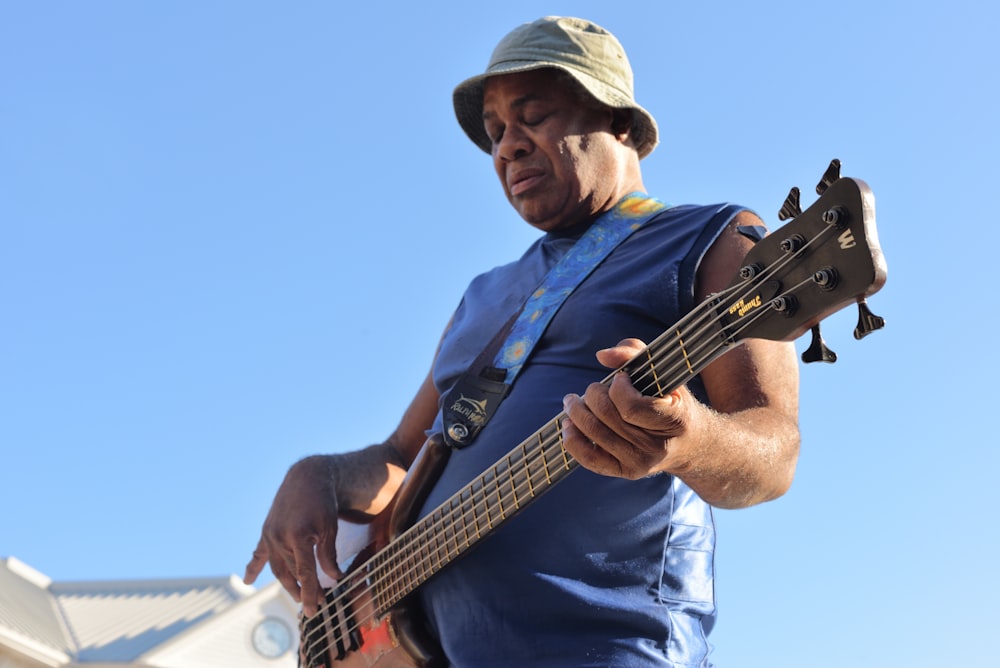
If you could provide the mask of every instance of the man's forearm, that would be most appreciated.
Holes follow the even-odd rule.
[[[743,508],[778,498],[788,490],[793,478],[798,454],[800,437],[797,423],[785,414],[768,408],[754,408],[731,414],[713,412],[712,427],[698,448],[697,456],[690,457],[685,465],[674,472],[708,503],[719,508]]]
[[[367,521],[385,509],[398,489],[407,471],[399,451],[387,442],[370,446],[354,452],[323,456],[328,462],[341,515],[348,519]]]

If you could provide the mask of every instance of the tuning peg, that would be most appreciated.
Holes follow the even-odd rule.
[[[863,298],[858,301],[859,317],[859,321],[857,326],[854,331],[854,338],[859,340],[871,333],[885,327],[885,319],[872,313],[867,304],[866,300]]]
[[[767,229],[762,225],[741,225],[736,228],[738,233],[756,243],[763,239],[767,234]]]
[[[820,181],[815,188],[818,195],[822,195],[828,188],[831,185],[840,178],[840,173],[841,163],[839,159],[833,159],[827,169]]]
[[[820,361],[832,364],[837,361],[837,357],[836,353],[827,347],[822,337],[820,330],[820,325],[816,324],[811,328],[812,340],[808,349],[802,353],[801,358],[805,363],[811,363]]]
[[[798,187],[792,187],[781,208],[778,214],[779,220],[785,220],[796,217],[802,213],[800,202],[800,191]]]

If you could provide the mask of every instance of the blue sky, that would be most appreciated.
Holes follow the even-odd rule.
[[[487,159],[459,131],[449,104],[452,86],[482,68],[495,42],[512,26],[545,14],[583,15],[616,32],[630,53],[640,102],[658,118],[664,143],[642,164],[649,191],[674,203],[736,201],[756,209],[771,226],[790,186],[801,186],[805,204],[831,157],[873,189],[890,279],[870,304],[888,328],[856,343],[853,311],[832,316],[823,329],[840,362],[802,367],[802,453],[795,485],[784,498],[750,510],[719,512],[717,663],[721,666],[984,666],[992,661],[998,493],[993,299],[975,301],[994,274],[991,202],[998,186],[996,8],[968,0],[922,5],[899,1],[785,2],[508,2],[498,6],[471,3],[15,2],[0,0],[0,507],[0,555],[17,557],[58,581],[241,574],[274,491],[290,462],[312,452],[349,450],[386,437],[426,373],[437,338],[472,275],[518,256],[536,234],[509,210]]]

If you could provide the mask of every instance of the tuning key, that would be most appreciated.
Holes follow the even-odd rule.
[[[785,220],[796,217],[802,213],[800,202],[800,191],[798,187],[792,187],[782,206],[779,211],[778,216],[780,220]]]
[[[885,327],[885,319],[872,313],[867,304],[866,300],[863,298],[858,301],[859,317],[858,324],[854,331],[854,335],[855,339],[859,340],[871,333]]]
[[[802,353],[801,358],[805,363],[811,363],[820,361],[832,364],[837,361],[837,356],[835,352],[828,348],[823,339],[820,330],[820,326],[818,323],[811,328],[812,339],[811,343],[807,350]]]
[[[841,163],[839,159],[833,159],[816,187],[816,191],[818,195],[822,195],[829,187],[831,185],[840,178]]]

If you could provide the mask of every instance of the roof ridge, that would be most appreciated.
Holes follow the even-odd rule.
[[[53,581],[49,589],[55,594],[63,596],[74,593],[91,593],[99,591],[119,592],[130,591],[173,591],[212,588],[225,589],[236,598],[241,599],[253,594],[257,590],[253,587],[245,584],[235,575],[220,576],[175,577],[163,578],[139,578],[95,580]]]
[[[29,565],[13,556],[9,556],[2,559],[8,570],[42,589],[47,589],[51,583],[52,579]]]
[[[75,640],[70,632],[64,614],[51,590],[51,578],[13,556],[1,559],[0,580],[5,586],[0,593],[0,627],[17,637],[23,638],[38,646],[67,655],[76,650]]]

